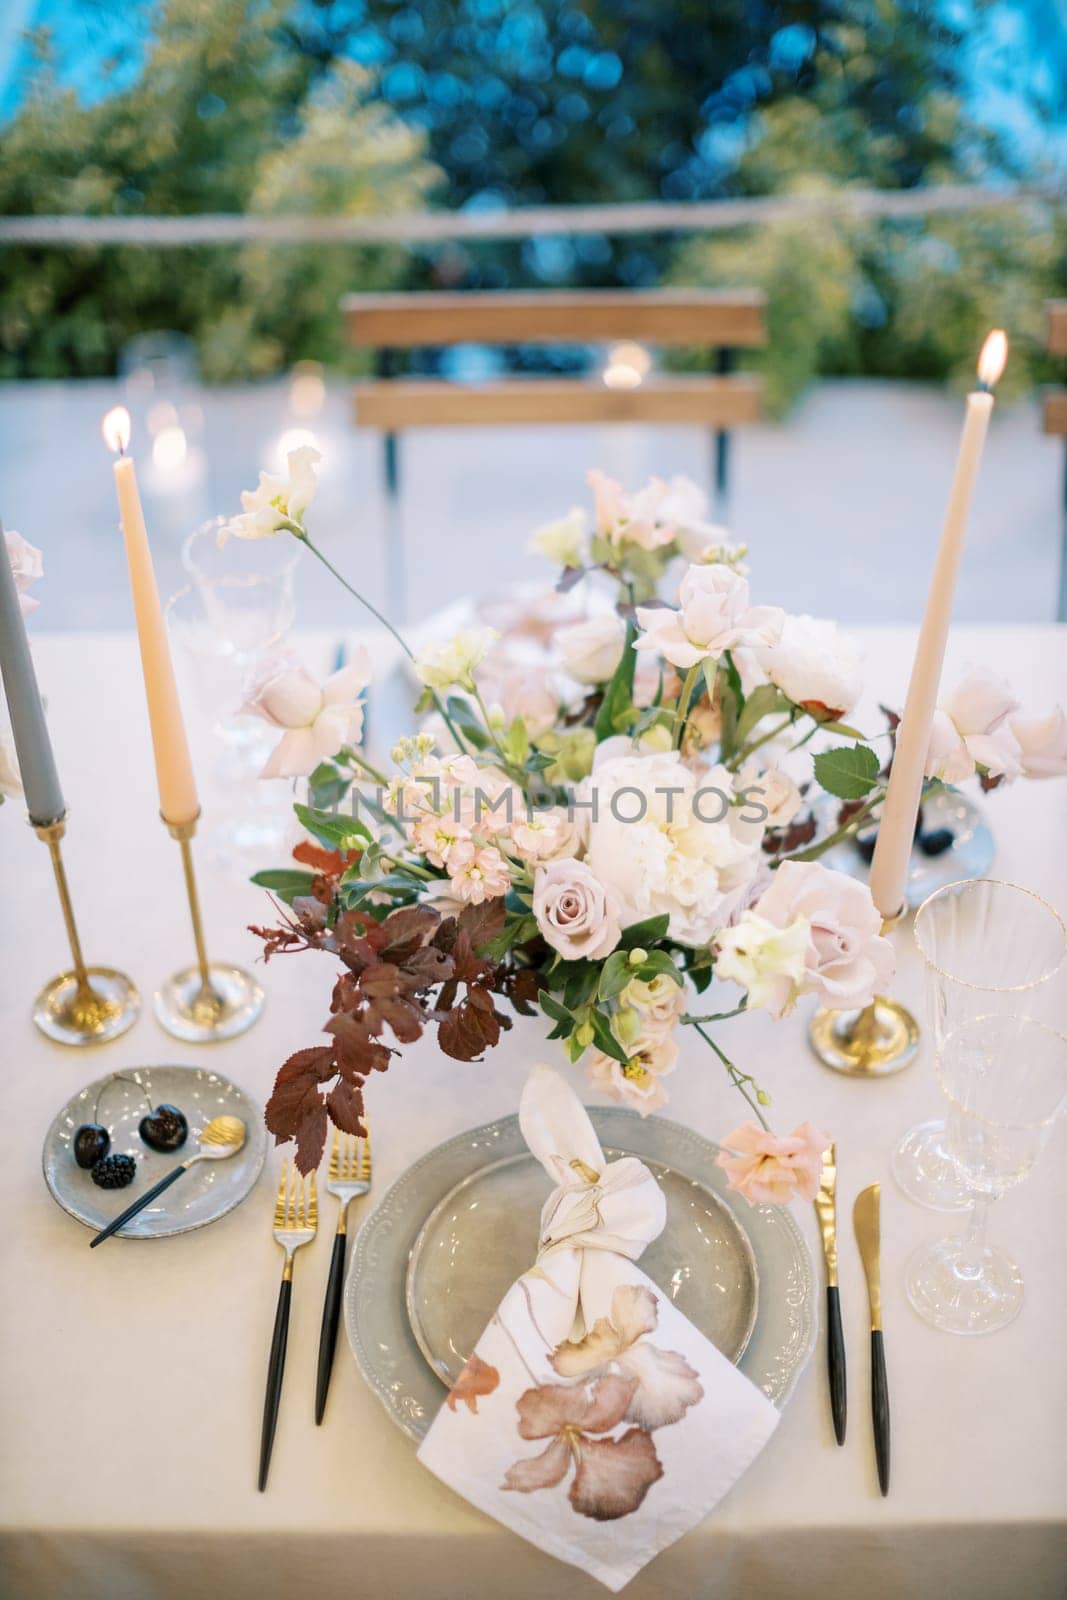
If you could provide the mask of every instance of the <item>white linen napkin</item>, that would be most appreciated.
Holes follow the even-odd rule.
[[[647,1168],[634,1156],[607,1163],[588,1115],[565,1080],[550,1067],[534,1066],[521,1099],[520,1122],[525,1140],[556,1185],[543,1208],[537,1261],[507,1292],[419,1449],[418,1459],[457,1492],[532,1543],[619,1590],[653,1557],[703,1519],[762,1449],[778,1422],[778,1410],[676,1308],[634,1263],[666,1223],[664,1194]]]

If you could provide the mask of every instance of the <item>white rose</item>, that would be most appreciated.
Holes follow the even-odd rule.
[[[679,589],[680,609],[637,607],[637,620],[642,631],[635,648],[656,652],[677,667],[685,670],[706,659],[717,659],[727,650],[739,645],[770,645],[779,637],[784,613],[777,607],[751,607],[747,580],[729,566],[719,565],[690,565]]]
[[[560,655],[565,670],[580,683],[591,685],[606,683],[610,680],[621,658],[625,639],[625,624],[617,614],[611,613],[593,617],[557,630],[553,642]]]
[[[599,761],[578,794],[587,828],[586,860],[595,874],[617,898],[623,927],[656,915],[668,914],[670,936],[685,945],[705,946],[738,908],[759,865],[763,825],[742,820],[732,775],[721,766],[703,769],[698,777],[675,752],[619,755]]]
[[[455,686],[470,690],[474,688],[474,671],[480,665],[499,636],[495,629],[484,627],[458,631],[452,638],[429,645],[415,661],[414,666],[417,675],[424,684],[435,689],[446,689]]]
[[[611,892],[585,864],[571,857],[551,862],[537,869],[534,882],[533,910],[540,931],[548,944],[567,960],[600,960],[610,954],[618,944],[621,932],[615,898]]]
[[[855,646],[840,633],[833,622],[804,615],[788,615],[785,619],[778,642],[756,650],[757,661],[770,679],[788,698],[826,720],[836,720],[848,714],[858,702],[862,691],[862,660]]]
[[[1029,778],[1044,778],[1067,775],[1067,716],[1059,705],[1044,717],[1012,718],[1011,729],[1020,748],[1020,758],[1025,776]]]
[[[956,785],[973,776],[979,765],[994,776],[1017,777],[1023,769],[1019,742],[1010,719],[1020,706],[1007,683],[984,667],[970,670],[938,706],[933,719],[925,766],[926,776]]]
[[[817,994],[824,1005],[839,1009],[866,1005],[889,984],[895,966],[891,942],[880,936],[881,916],[875,907],[868,886],[820,864],[785,861],[775,872],[771,887],[757,900],[754,910],[761,919],[785,930],[802,918],[809,924],[806,973],[799,992]]]
[[[583,551],[588,519],[585,511],[575,506],[562,518],[538,528],[531,537],[528,548],[530,553],[539,554],[563,567],[580,567],[583,563]]]
[[[284,530],[304,533],[304,517],[318,488],[314,469],[323,457],[315,447],[305,445],[290,451],[287,456],[287,477],[261,472],[257,489],[241,493],[243,512],[222,526],[217,537],[220,547],[232,535],[246,540],[269,536]]]
[[[7,529],[4,534],[7,555],[12,571],[21,614],[25,617],[38,608],[40,602],[27,592],[31,585],[43,576],[43,561],[41,551],[13,529]]]
[[[22,795],[23,789],[13,741],[4,728],[0,728],[0,797],[17,798]]]
[[[801,809],[803,798],[798,787],[791,777],[780,767],[772,767],[760,773],[752,763],[743,766],[739,779],[739,790],[747,791],[750,797],[749,803],[764,806],[768,814],[764,821],[765,828],[775,829],[787,826]]]
[[[806,917],[800,916],[783,928],[750,910],[745,912],[737,924],[717,935],[715,942],[715,976],[733,981],[746,990],[748,1009],[765,1009],[778,1019],[792,1011],[807,974],[812,929]]]

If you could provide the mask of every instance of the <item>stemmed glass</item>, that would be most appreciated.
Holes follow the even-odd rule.
[[[1061,979],[1067,954],[1067,928],[1052,907],[1031,891],[992,879],[977,879],[948,885],[929,895],[915,916],[915,938],[925,965],[929,1020],[935,1051],[939,1056],[945,1037],[972,1019],[1000,1015],[1058,1023],[1057,1008],[1063,1004]],[[892,1172],[900,1188],[913,1200],[934,1210],[958,1211],[970,1205],[968,1191],[947,1141],[945,1120],[928,1120],[909,1130],[892,1155]]]
[[[1033,1018],[1001,1013],[967,1018],[943,1034],[937,1049],[937,1075],[948,1104],[945,1143],[971,1201],[971,1216],[964,1232],[918,1248],[905,1268],[905,1284],[909,1302],[924,1319],[940,1329],[959,1334],[987,1333],[1004,1327],[1018,1315],[1024,1297],[1021,1269],[1008,1255],[986,1243],[986,1224],[990,1202],[1025,1179],[1032,1169],[1067,1098],[1067,1037]]]

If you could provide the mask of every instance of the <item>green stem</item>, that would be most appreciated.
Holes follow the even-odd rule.
[[[703,661],[698,661],[689,668],[683,683],[676,710],[676,725],[673,744],[675,749],[680,748],[683,740],[693,686],[703,667]]]
[[[290,530],[316,557],[350,595],[354,598],[383,625],[411,661],[415,662],[415,655],[397,629],[377,608],[349,583],[331,562],[311,540],[308,535],[293,524],[289,524]],[[443,719],[459,750],[466,753],[466,746],[436,691],[431,688],[433,703]]]
[[[831,848],[854,834],[885,796],[885,791],[880,789],[847,822],[821,841],[801,851],[781,857],[780,861],[790,861],[803,862],[814,861]]]
[[[383,788],[388,789],[390,781],[382,772],[360,755],[352,747],[346,746],[339,753],[339,757],[348,763],[357,766]]]
[[[694,1025],[731,1019],[746,1012],[747,1008],[747,999],[733,1009],[722,1013],[698,1016],[690,1014],[683,1014],[679,1019],[681,1023]]]
[[[732,1083],[749,1106],[765,1131],[769,1131],[769,1125],[757,1101],[749,1092],[746,1085],[756,1082],[750,1075],[741,1073],[740,1069],[729,1059],[700,1023],[694,1021],[693,1025],[704,1040],[711,1047],[727,1070]]]
[[[757,750],[775,738],[793,723],[794,718],[791,712],[782,722],[773,727],[758,739],[744,746],[732,756],[726,764],[730,770],[735,770],[750,756]]]

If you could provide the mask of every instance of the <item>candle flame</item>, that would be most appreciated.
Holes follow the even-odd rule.
[[[120,406],[110,409],[103,419],[101,426],[104,439],[109,449],[118,454],[124,453],[129,445],[131,432],[131,421],[129,412],[125,407]]]
[[[1008,351],[1008,340],[1003,330],[996,329],[990,332],[982,346],[978,363],[978,375],[980,383],[987,389],[993,388],[1000,379],[1006,363]]]

